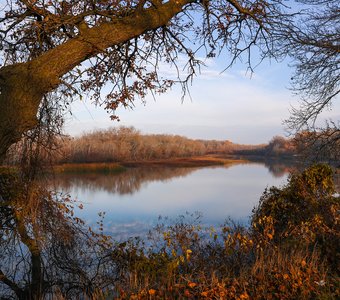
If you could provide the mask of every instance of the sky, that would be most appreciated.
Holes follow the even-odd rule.
[[[75,137],[85,132],[117,126],[132,126],[146,134],[177,134],[196,139],[208,139],[229,140],[236,143],[247,144],[259,144],[269,142],[271,138],[277,135],[285,136],[287,133],[282,122],[288,118],[291,106],[298,106],[298,99],[289,88],[293,69],[288,66],[289,61],[278,62],[274,61],[265,61],[251,74],[246,70],[246,66],[239,63],[222,73],[228,63],[222,57],[205,61],[206,66],[194,80],[190,90],[191,96],[182,101],[180,87],[175,87],[169,92],[153,99],[151,95],[146,98],[146,104],[136,101],[134,110],[121,108],[116,112],[121,121],[112,121],[110,117],[102,107],[97,107],[88,100],[76,101],[71,106],[72,115],[66,115],[64,132]],[[332,111],[323,114],[324,118],[340,119],[340,101],[334,103]],[[170,74],[175,71],[169,68],[162,71]],[[0,0],[0,7],[4,4],[4,0]]]
[[[194,80],[190,90],[191,97],[181,101],[181,88],[174,88],[169,92],[160,96],[154,100],[152,96],[147,97],[146,104],[136,101],[134,109],[118,109],[116,113],[120,117],[121,122],[111,121],[108,114],[100,107],[96,107],[87,101],[74,103],[72,107],[73,116],[66,121],[65,132],[74,136],[92,130],[108,128],[114,126],[132,126],[147,134],[176,134],[196,139],[208,139],[229,140],[235,143],[244,144],[258,144],[267,143],[276,135],[287,136],[288,132],[282,123],[290,116],[290,108],[299,106],[299,97],[292,93],[290,79],[293,74],[293,68],[289,67],[290,61],[286,60],[280,62],[266,60],[256,67],[253,73],[247,72],[247,66],[239,63],[221,73],[229,63],[223,56],[205,61],[207,66]],[[322,114],[321,120],[332,118],[336,120],[340,120],[340,103],[334,103],[332,111],[328,111]],[[299,4],[293,1],[288,1],[292,10],[297,10]],[[168,68],[165,72],[170,74],[175,71]]]
[[[229,140],[236,143],[247,144],[255,144],[268,143],[275,135],[288,136],[282,121],[289,117],[291,106],[297,106],[299,97],[295,96],[289,88],[293,69],[288,66],[288,62],[265,61],[251,74],[246,70],[246,66],[239,64],[223,72],[225,65],[220,59],[206,61],[206,66],[194,80],[190,88],[191,99],[188,97],[182,102],[180,88],[174,88],[169,92],[160,96],[156,96],[156,100],[151,96],[147,97],[145,105],[136,100],[134,109],[118,109],[116,113],[121,121],[111,121],[109,116],[102,107],[97,107],[88,101],[78,101],[72,104],[72,117],[68,115],[65,126],[65,133],[76,136],[82,133],[98,129],[104,129],[115,126],[132,126],[146,134],[176,134],[196,139],[206,139]],[[326,119],[332,116],[335,120],[340,118],[339,105],[333,107],[332,111],[327,112],[323,115]]]

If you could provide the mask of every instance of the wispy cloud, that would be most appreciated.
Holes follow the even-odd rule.
[[[261,143],[269,141],[273,135],[285,135],[282,121],[288,118],[291,105],[298,106],[298,97],[294,97],[288,89],[290,72],[284,64],[267,64],[260,67],[251,79],[247,76],[244,68],[231,69],[221,74],[222,69],[216,60],[206,60],[206,67],[201,68],[201,74],[194,80],[190,90],[191,98],[187,96],[183,104],[181,100],[181,91],[179,87],[174,87],[172,91],[158,97],[155,102],[152,96],[148,97],[146,105],[137,102],[133,110],[118,109],[117,113],[121,119],[120,125],[134,126],[148,133],[167,133],[185,135],[193,138],[218,139],[227,139],[241,143]],[[68,121],[66,128],[67,132],[74,134],[95,128],[104,128],[118,124],[109,120],[109,116],[101,108],[95,108],[90,104],[78,103],[74,104],[73,111],[76,119]],[[340,104],[336,102],[333,110],[324,114],[324,118],[332,117],[339,118]],[[164,75],[174,76],[175,71],[164,64],[162,71]]]

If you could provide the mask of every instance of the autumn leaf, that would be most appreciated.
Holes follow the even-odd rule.
[[[155,295],[156,294],[156,290],[152,289],[149,289],[148,293],[150,294],[148,295]]]
[[[207,291],[203,291],[202,293],[201,291],[201,296],[204,297],[208,297],[208,292]]]

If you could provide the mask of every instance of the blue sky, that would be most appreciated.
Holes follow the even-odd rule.
[[[78,135],[85,131],[97,129],[103,129],[113,126],[133,126],[145,133],[178,134],[192,138],[207,139],[230,140],[237,143],[252,144],[267,143],[275,135],[288,135],[282,122],[289,117],[291,106],[298,106],[299,97],[294,95],[290,89],[290,79],[294,70],[288,66],[290,62],[287,60],[280,62],[266,60],[256,68],[253,74],[247,73],[247,66],[238,63],[221,74],[229,62],[223,56],[212,60],[205,61],[207,67],[202,69],[202,73],[196,77],[190,89],[191,98],[187,97],[183,103],[181,99],[181,89],[175,87],[171,92],[157,97],[156,102],[152,97],[148,97],[145,105],[137,101],[133,110],[118,109],[117,114],[121,119],[120,123],[111,121],[108,114],[101,107],[96,107],[87,101],[75,103],[72,108],[73,116],[66,121],[65,132],[72,135]],[[327,118],[340,119],[340,107],[339,103],[333,106],[333,110],[323,113],[321,120]],[[293,1],[287,1],[293,11],[299,5]],[[168,74],[175,72],[169,68],[162,71]],[[256,65],[256,54],[253,53],[253,60]],[[225,57],[229,55],[224,52]]]
[[[246,72],[246,66],[238,64],[222,73],[225,66],[221,59],[206,61],[207,67],[203,68],[200,75],[195,78],[190,88],[191,98],[187,97],[182,103],[180,89],[176,87],[166,94],[157,97],[155,101],[152,97],[148,97],[145,105],[137,101],[133,110],[120,108],[117,112],[121,122],[111,121],[108,114],[100,107],[96,107],[88,101],[77,102],[72,105],[73,116],[66,119],[65,132],[72,135],[78,135],[84,132],[96,129],[103,129],[113,126],[133,126],[145,133],[159,133],[184,135],[191,138],[229,140],[238,143],[250,144],[267,143],[273,136],[286,134],[282,121],[289,117],[289,110],[292,105],[297,105],[298,98],[289,90],[290,84],[290,79],[293,70],[288,67],[288,62],[265,61],[251,74]],[[339,105],[323,116],[327,118],[332,117],[339,120]]]
[[[246,72],[246,66],[239,63],[222,73],[227,64],[221,57],[217,59],[206,61],[206,66],[195,79],[190,89],[191,99],[187,97],[182,103],[180,87],[174,88],[168,93],[157,97],[156,102],[151,96],[147,97],[145,105],[137,101],[133,110],[118,109],[117,114],[122,122],[111,121],[109,116],[102,107],[97,107],[87,100],[74,102],[71,107],[72,115],[66,115],[65,134],[78,135],[84,132],[116,126],[133,126],[145,133],[158,133],[183,135],[191,138],[229,140],[238,143],[250,144],[267,143],[274,135],[286,135],[282,121],[288,117],[291,105],[297,106],[298,98],[289,90],[292,71],[288,66],[288,61],[279,62],[271,61],[265,61],[255,69],[255,73],[251,74]],[[334,103],[333,110],[322,115],[326,118],[340,119],[340,103]],[[162,71],[170,74],[175,72],[167,67]],[[4,4],[4,0],[0,0],[0,5]]]

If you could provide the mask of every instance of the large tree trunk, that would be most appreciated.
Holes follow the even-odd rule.
[[[142,34],[147,31],[155,29],[166,25],[170,19],[180,12],[186,4],[193,2],[195,0],[179,0],[173,1],[171,0],[163,4],[146,9],[137,10],[132,14],[126,17],[114,19],[109,22],[90,28],[84,24],[81,28],[80,33],[76,38],[71,39],[57,47],[48,51],[29,62],[7,66],[0,69],[0,163],[4,158],[5,154],[10,146],[19,140],[23,133],[33,128],[37,123],[36,117],[41,100],[43,95],[54,89],[59,84],[59,78],[87,59],[96,55],[109,47],[125,42]]]
[[[57,85],[58,80],[54,77],[54,82],[50,79],[47,80],[42,72],[36,72],[31,69],[31,64],[28,63],[24,64],[20,64],[4,67],[0,70],[0,162],[7,150],[10,146],[21,138],[23,133],[34,127],[37,123],[37,113],[42,98],[44,94]]]

